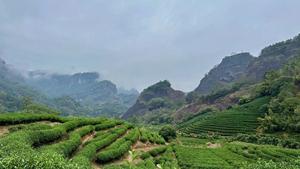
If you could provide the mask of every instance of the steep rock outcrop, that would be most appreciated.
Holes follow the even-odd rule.
[[[152,101],[154,102],[155,99],[158,100],[162,102],[165,100],[172,101],[176,102],[184,99],[185,95],[182,91],[174,90],[169,82],[165,80],[166,81],[161,81],[147,88],[141,93],[136,102],[122,117],[125,119],[136,116],[142,116],[147,112],[152,110],[153,108],[153,103],[151,106]],[[158,106],[159,108],[163,108],[165,105],[162,103],[158,103],[154,106]]]
[[[254,60],[254,57],[248,53],[241,53],[234,55],[225,57],[220,64],[215,67],[211,70],[209,72],[201,81],[199,85],[195,90],[198,93],[202,95],[210,94],[214,91],[227,87],[244,76],[250,63]]]

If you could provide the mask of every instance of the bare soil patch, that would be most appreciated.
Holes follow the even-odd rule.
[[[132,147],[132,151],[141,151],[146,152],[158,147],[162,145],[153,144],[149,143],[142,143],[141,141],[137,141]]]
[[[212,148],[212,149],[216,148],[220,148],[221,146],[221,144],[217,143],[213,144],[215,143],[208,142],[207,144],[206,142],[207,148]]]
[[[89,134],[88,134],[85,136],[81,138],[81,140],[82,144],[86,143],[88,141],[92,140],[94,137],[96,133],[97,132],[93,132]]]
[[[2,136],[9,133],[9,129],[8,131],[9,127],[7,126],[0,126],[0,136]]]

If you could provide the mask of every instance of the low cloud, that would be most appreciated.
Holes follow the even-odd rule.
[[[122,86],[129,88],[134,87],[140,90],[160,80],[169,79],[174,87],[186,91],[193,90],[207,71],[219,62],[224,56],[229,55],[233,52],[248,51],[258,56],[260,50],[267,45],[295,36],[300,32],[299,11],[300,1],[296,0],[285,1],[263,0],[247,0],[243,1],[235,0],[206,1],[192,0],[187,1],[177,0],[133,0],[129,1],[121,0],[106,1],[102,0],[91,0],[87,1],[71,0],[62,1],[58,0],[49,0],[45,1],[33,0],[20,1],[16,0],[0,0],[0,56],[12,64],[23,69],[38,69],[66,73],[72,73],[80,71],[97,71],[105,77]]]

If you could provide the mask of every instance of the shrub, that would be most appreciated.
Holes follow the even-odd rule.
[[[176,137],[176,130],[171,126],[165,126],[161,128],[159,132],[159,133],[166,141],[170,141],[171,139],[175,139]]]
[[[98,154],[97,155],[97,161],[100,162],[108,162],[115,159],[119,158],[123,155],[130,150],[132,144],[134,144],[137,140],[139,136],[139,132],[138,129],[133,129],[126,135],[122,138],[113,143],[109,146],[103,151],[102,151]]]
[[[154,157],[165,152],[167,150],[167,146],[163,146],[161,147],[155,148],[149,151],[144,153],[140,156],[143,160],[152,156],[153,157]]]
[[[163,137],[157,133],[155,132],[150,132],[149,130],[145,129],[140,129],[140,142],[141,140],[144,144],[145,143],[149,141],[150,143],[161,144],[165,144],[165,141]]]

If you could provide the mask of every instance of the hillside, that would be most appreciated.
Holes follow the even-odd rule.
[[[166,81],[161,81],[147,88],[141,92],[141,93],[136,102],[122,117],[125,119],[133,118],[137,117],[142,119],[135,119],[138,120],[142,120],[142,121],[146,120],[154,122],[153,119],[157,118],[156,122],[158,122],[157,120],[161,121],[161,122],[165,121],[166,122],[171,119],[165,119],[164,120],[165,116],[169,117],[164,113],[170,111],[176,108],[178,104],[182,103],[184,100],[185,95],[182,91],[174,90],[169,82],[165,80]]]
[[[215,77],[222,78],[229,78],[223,73],[227,70],[223,69],[225,62],[226,57],[219,65],[212,69],[208,75],[201,81],[200,85],[205,82],[206,82],[212,86],[219,86],[215,90],[210,93],[206,93],[199,91],[199,87],[194,91],[188,94],[187,100],[188,100],[187,104],[180,108],[173,114],[175,118],[179,122],[183,120],[199,113],[207,108],[214,108],[219,110],[223,110],[229,107],[238,103],[240,99],[252,97],[251,95],[255,94],[255,86],[261,82],[262,82],[266,73],[274,70],[278,70],[283,67],[300,53],[300,34],[292,39],[286,41],[280,42],[270,46],[263,49],[259,57],[253,58],[249,56],[247,68],[245,63],[242,71],[234,80],[229,83],[220,83],[217,81],[210,80],[210,83],[207,82],[208,79],[216,79]],[[233,62],[234,58],[227,57],[227,66],[229,62]],[[244,56],[238,54],[236,59]],[[229,66],[228,69],[232,69]],[[203,96],[204,93],[207,96]]]
[[[123,90],[119,92],[115,84],[109,81],[103,80],[98,82],[99,75],[96,73],[78,73],[72,76],[70,75],[51,75],[40,72],[33,72],[28,76],[24,77],[21,73],[7,65],[4,60],[0,59],[0,112],[13,112],[24,108],[24,99],[29,98],[33,102],[56,109],[62,113],[62,115],[75,115],[96,116],[100,114],[104,116],[118,116],[127,110],[129,106],[133,105],[137,97],[138,93],[133,90],[129,91]]]
[[[239,104],[227,109],[222,111],[205,111],[190,119],[180,124],[180,128],[183,133],[229,135],[235,135],[239,133],[251,133],[253,134],[257,132],[264,133],[288,133],[290,134],[300,132],[299,128],[300,94],[300,52],[298,56],[294,58],[280,70],[267,73],[263,82],[254,86],[255,90],[251,97],[240,101]]]
[[[270,71],[273,70],[277,70],[287,63],[291,59],[298,55],[300,51],[300,35],[297,36],[291,39],[271,45],[267,47],[262,50],[260,56],[251,62],[247,68],[246,77],[248,81],[255,81],[255,82],[263,80],[265,73]]]
[[[287,63],[290,59],[295,57],[300,51],[300,34],[292,39],[274,44],[262,49],[261,54],[257,57],[252,56],[248,53],[242,53],[231,56],[228,56],[223,59],[221,63],[209,71],[209,72],[201,81],[198,87],[194,91],[202,95],[206,95],[225,88],[231,87],[235,83],[239,82],[254,83],[261,81],[264,77],[265,73],[273,70],[277,70]]]
[[[38,92],[27,86],[22,84],[24,80],[21,75],[20,75],[15,71],[8,66],[4,60],[0,59],[0,112],[8,112],[20,110],[22,106],[22,102],[24,97],[29,97],[34,98],[34,101],[41,102],[39,101],[44,101],[46,100],[45,96],[44,96]]]
[[[140,167],[148,168],[149,163],[155,168],[156,162],[149,159],[147,163],[140,160],[157,155],[161,155],[161,158],[169,162],[168,164],[160,163],[165,167],[172,167],[176,165],[170,155],[173,156],[173,151],[169,150],[171,147],[166,146],[164,138],[154,132],[144,129],[136,127],[126,122],[112,119],[100,118],[66,118],[40,112],[40,114],[16,113],[4,114],[0,114],[0,168],[43,168],[52,169],[56,168],[67,169],[90,169],[96,167],[102,167],[111,163],[115,160],[125,157],[132,160],[132,164],[138,162]],[[140,155],[134,160],[128,152],[130,150],[134,153],[145,153]],[[146,156],[148,152],[144,152],[143,148],[152,153]],[[126,160],[119,160],[125,163],[126,165]],[[134,145],[139,144],[139,147]],[[110,168],[109,166],[104,168]]]
[[[107,169],[146,169],[169,168],[187,169],[194,168],[222,168],[231,169],[240,168],[251,169],[256,168],[260,169],[268,167],[273,169],[287,168],[295,169],[299,167],[297,161],[300,151],[295,148],[285,148],[281,146],[253,144],[237,141],[229,141],[229,139],[215,139],[212,137],[203,138],[191,137],[179,137],[175,140],[171,140],[171,144],[167,144],[163,137],[156,132],[152,131],[148,128],[140,128],[124,121],[104,118],[67,118],[41,112],[37,114],[20,113],[0,114],[0,168],[37,168],[58,169],[96,169],[100,168]],[[296,145],[300,148],[300,143],[296,142],[290,142],[285,145]]]
[[[300,51],[298,55],[281,69],[278,71],[269,72],[266,76],[264,80],[257,88],[258,97],[271,97],[271,100],[267,106],[267,112],[263,118],[259,119],[261,123],[260,130],[273,133],[274,132],[299,133],[300,129],[300,124],[299,122],[300,116],[300,57]]]
[[[130,114],[136,114],[135,119],[136,118],[143,122],[150,123],[153,121],[172,122],[179,123],[188,119],[189,119],[207,109],[221,110],[225,110],[230,107],[239,103],[240,100],[251,97],[255,92],[256,85],[263,81],[264,76],[267,72],[280,69],[297,55],[300,51],[300,35],[299,35],[292,39],[274,44],[263,49],[258,57],[254,57],[248,53],[241,53],[225,57],[220,64],[211,69],[207,75],[202,79],[198,87],[193,91],[187,94],[185,100],[175,105],[170,109],[159,109],[159,111],[153,111],[148,108],[144,102],[143,97],[153,97],[147,95],[141,96],[135,105],[129,109],[123,117],[128,118]],[[163,117],[157,121],[158,117]]]
[[[209,71],[209,72],[201,81],[199,85],[194,91],[202,95],[206,95],[220,89],[225,88],[231,87],[231,85],[242,77],[243,77],[246,72],[249,65],[254,59],[254,57],[248,53],[239,53],[241,54],[237,54],[230,56],[226,56],[221,62],[221,63]]]
[[[29,72],[29,75],[26,79],[27,84],[37,89],[46,95],[52,98],[66,98],[66,96],[74,100],[87,108],[89,111],[87,115],[93,116],[97,115],[114,116],[119,116],[127,110],[136,100],[139,93],[132,90],[128,91],[122,90],[120,94],[116,85],[110,81],[101,79],[99,74],[95,72],[76,73],[72,75],[56,74],[49,74],[39,71]]]
[[[265,112],[260,108],[269,102],[270,98],[260,98],[244,105],[235,107],[224,111],[218,112],[207,112],[199,115],[195,117],[188,121],[187,121],[180,125],[181,130],[183,133],[194,134],[202,134],[223,135],[227,136],[234,135],[240,133],[248,133],[252,134],[256,132],[256,130],[260,124],[257,119],[264,116]]]

